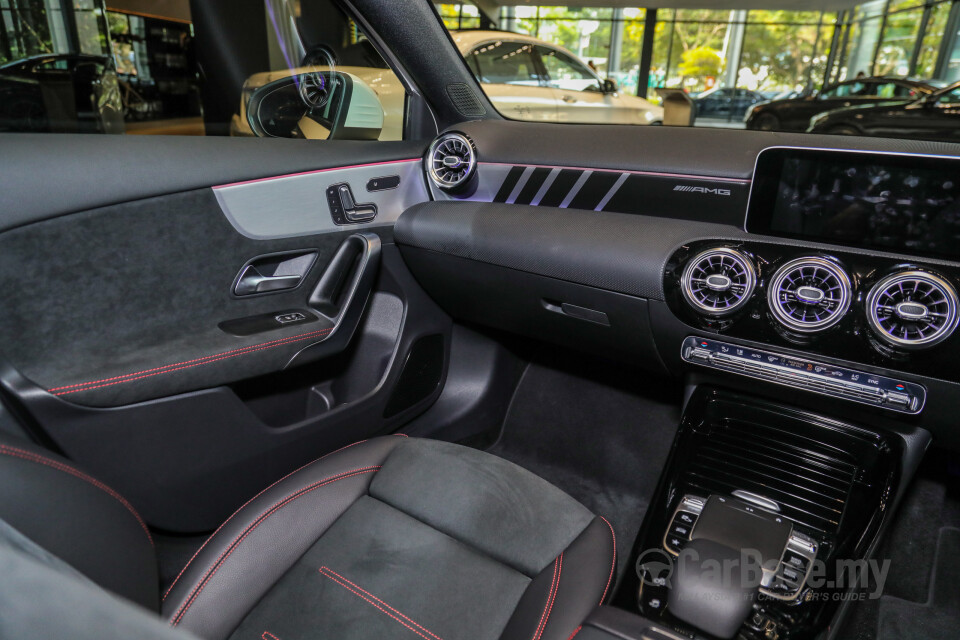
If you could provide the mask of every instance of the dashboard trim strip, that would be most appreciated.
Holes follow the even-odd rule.
[[[541,167],[557,169],[565,169],[594,172],[608,172],[637,175],[672,178],[690,180],[688,179],[741,184],[750,184],[752,180],[746,179],[723,177],[718,177],[699,174],[690,174],[635,170],[588,167],[581,167],[562,165],[530,164],[520,163],[491,162],[481,161],[477,164],[488,166],[532,167],[536,168]]]

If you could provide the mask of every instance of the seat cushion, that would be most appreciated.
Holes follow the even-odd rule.
[[[427,640],[488,639],[565,640],[607,593],[615,562],[610,526],[552,485],[509,462],[469,448],[442,442],[391,436],[353,445],[300,469],[262,492],[232,516],[204,545],[164,597],[163,612],[171,624],[211,639],[288,640],[322,637],[351,638],[423,638]]]

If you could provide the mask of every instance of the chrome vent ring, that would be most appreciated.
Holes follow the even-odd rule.
[[[955,288],[943,278],[932,273],[912,270],[895,273],[883,278],[872,287],[866,299],[866,312],[869,325],[876,335],[888,345],[905,349],[917,349],[929,347],[939,343],[949,337],[957,326],[958,318],[958,297]]]
[[[756,273],[751,259],[739,251],[723,247],[704,250],[688,261],[681,276],[681,288],[685,299],[695,310],[704,315],[712,317],[722,317],[732,314],[744,306],[749,300],[755,288],[756,282]]]
[[[818,257],[803,257],[786,262],[774,275],[767,292],[769,308],[775,319],[789,329],[803,333],[810,333],[824,330],[838,323],[849,309],[853,297],[850,278],[843,269],[830,260]]]
[[[471,139],[462,133],[450,132],[442,135],[435,140],[429,150],[426,161],[427,169],[431,179],[436,186],[445,191],[454,192],[464,189],[469,184],[476,173],[477,161],[476,149]]]

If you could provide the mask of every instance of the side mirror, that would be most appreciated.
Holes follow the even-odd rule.
[[[250,97],[246,110],[247,120],[254,134],[259,137],[362,140],[377,140],[383,127],[384,113],[376,93],[358,77],[348,73],[328,71],[295,74],[270,82],[256,89]]]
[[[611,78],[607,78],[602,81],[602,93],[607,94],[617,93],[619,89],[617,82]]]

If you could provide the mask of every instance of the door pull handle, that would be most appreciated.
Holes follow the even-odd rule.
[[[248,265],[238,278],[234,293],[239,296],[296,288],[303,277],[299,275],[265,276],[258,271],[254,265]]]

